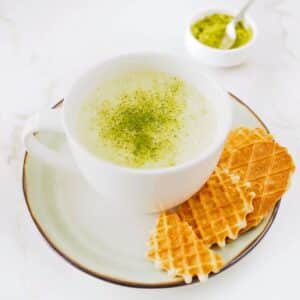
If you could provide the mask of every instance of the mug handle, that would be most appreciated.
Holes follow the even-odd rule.
[[[70,158],[70,156],[65,155],[51,149],[47,146],[43,144],[39,141],[35,135],[39,131],[45,131],[60,132],[64,133],[64,130],[62,120],[62,109],[49,109],[35,114],[27,120],[22,132],[22,140],[25,147],[28,152],[34,155],[46,163],[50,165],[54,166],[68,170],[75,171],[76,167],[74,163]]]

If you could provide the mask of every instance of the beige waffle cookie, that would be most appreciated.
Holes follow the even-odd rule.
[[[243,130],[243,139],[248,141],[245,143],[241,143],[232,147],[230,146],[230,151],[224,152],[220,161],[219,165],[226,168],[240,176],[241,180],[251,182],[253,188],[256,195],[253,204],[255,209],[247,217],[247,226],[240,232],[244,232],[259,224],[266,215],[276,204],[287,189],[291,175],[295,168],[293,161],[286,148],[282,147],[272,139],[271,140],[269,135],[262,136],[258,139],[254,137],[258,129],[250,130]],[[230,140],[238,140],[240,136],[239,131],[233,131],[230,135]],[[229,149],[227,145],[225,148]]]
[[[150,249],[147,256],[158,268],[168,272],[172,276],[182,277],[186,283],[190,283],[193,277],[197,276],[200,281],[205,281],[211,272],[217,273],[224,264],[221,257],[216,253],[207,247],[202,240],[198,239],[190,226],[186,222],[182,222],[176,213],[162,213],[159,217],[155,230],[150,239],[149,245]]]
[[[199,238],[208,246],[216,244],[224,248],[227,238],[236,239],[241,229],[247,225],[246,221],[246,217],[253,209],[252,202],[255,195],[252,189],[250,183],[241,182],[238,176],[227,170],[217,167],[206,183],[197,194],[179,206],[177,211],[181,219],[189,223]]]
[[[227,162],[233,151],[237,149],[242,146],[244,146],[248,144],[252,144],[257,142],[266,141],[272,141],[273,139],[272,135],[269,134],[265,129],[261,128],[255,128],[253,129],[244,127],[240,127],[231,131],[228,136],[226,141],[222,155],[220,160],[219,165],[221,165]]]

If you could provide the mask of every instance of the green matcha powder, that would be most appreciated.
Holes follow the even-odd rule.
[[[232,16],[223,14],[213,14],[211,15],[199,20],[192,25],[191,31],[195,38],[205,45],[215,48],[220,48],[221,43],[225,34],[226,26],[230,23],[233,18]],[[244,45],[250,41],[252,37],[252,29],[245,26],[243,22],[239,22],[236,26],[237,37],[235,42],[231,49],[238,48]]]
[[[115,151],[120,154],[119,159],[127,157],[127,161],[118,161],[118,155],[114,155],[115,162],[135,167],[142,167],[149,162],[153,162],[165,159],[168,166],[174,165],[174,161],[176,153],[176,146],[178,138],[178,133],[183,125],[182,116],[185,107],[185,103],[180,95],[184,92],[184,82],[174,77],[170,77],[172,78],[163,84],[159,83],[155,84],[151,89],[138,88],[129,92],[124,92],[119,95],[118,99],[103,101],[99,107],[95,123],[98,130],[99,137],[107,148]]]

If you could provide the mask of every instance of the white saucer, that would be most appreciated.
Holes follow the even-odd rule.
[[[121,212],[111,212],[109,204],[91,189],[80,175],[69,173],[48,166],[31,155],[25,154],[23,170],[23,184],[25,200],[33,220],[42,235],[53,249],[67,261],[79,269],[95,277],[115,283],[134,287],[153,288],[160,288],[184,285],[183,280],[171,278],[166,274],[155,269],[153,265],[145,259],[146,243],[149,233],[155,222],[156,216],[123,216]],[[258,227],[241,236],[235,241],[230,243],[223,249],[218,251],[222,256],[226,264],[221,272],[236,263],[257,245],[271,226],[279,207],[279,202],[273,210]],[[234,122],[233,126],[266,127],[256,114],[239,99],[231,95],[234,105]],[[58,149],[63,152],[68,151],[63,136],[55,134],[40,134],[39,137],[46,143]]]

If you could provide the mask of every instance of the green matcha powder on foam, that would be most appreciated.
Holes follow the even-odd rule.
[[[223,14],[213,14],[195,22],[191,27],[191,31],[195,38],[205,45],[215,48],[220,48],[221,43],[225,33],[226,27],[230,22],[233,18],[232,16]],[[252,29],[245,26],[243,22],[239,22],[236,26],[237,37],[235,42],[231,49],[238,48],[246,44],[251,40],[252,36]]]
[[[178,134],[183,125],[182,117],[185,107],[185,103],[180,95],[184,92],[184,82],[173,76],[172,79],[163,86],[158,85],[154,88],[148,90],[142,88],[127,92],[121,94],[115,103],[108,101],[103,101],[99,110],[98,115],[97,126],[99,130],[99,136],[108,149],[115,151],[120,155],[113,155],[116,162],[125,165],[136,167],[143,167],[149,162],[153,162],[163,160],[166,166],[171,166],[175,164],[176,151],[178,139]],[[122,158],[122,162],[117,160]]]

